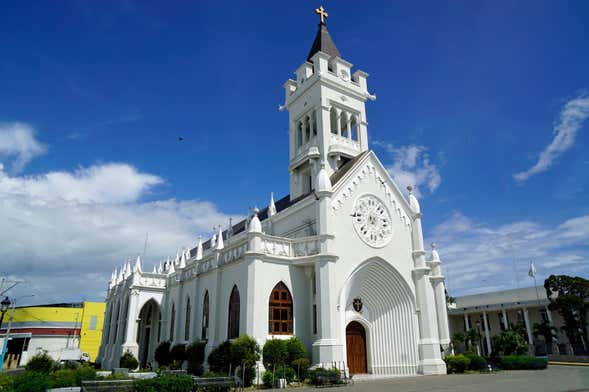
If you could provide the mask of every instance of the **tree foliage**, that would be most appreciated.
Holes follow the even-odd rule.
[[[587,341],[587,312],[589,309],[589,305],[586,301],[589,296],[589,280],[578,277],[572,277],[565,275],[551,275],[544,283],[547,295],[550,300],[549,309],[558,312],[563,319],[564,323],[563,330],[567,336],[571,344],[581,344]]]

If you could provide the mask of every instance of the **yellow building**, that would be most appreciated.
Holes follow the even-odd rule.
[[[89,361],[94,361],[97,355],[102,335],[102,330],[105,307],[105,302],[82,302],[78,303],[64,303],[18,307],[7,312],[0,329],[0,333],[3,338],[10,322],[10,330],[7,354],[3,367],[11,368],[24,365],[32,356],[41,351],[45,351],[56,360],[76,360],[89,357]]]

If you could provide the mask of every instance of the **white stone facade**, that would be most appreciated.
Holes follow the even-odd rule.
[[[129,261],[109,284],[103,341],[99,360],[105,368],[114,368],[125,349],[134,352],[143,364],[154,363],[153,352],[158,343],[167,340],[177,343],[207,340],[206,353],[236,333],[252,335],[262,346],[267,339],[296,335],[306,345],[313,364],[330,367],[335,363],[349,365],[351,373],[367,373],[381,375],[446,374],[440,347],[447,348],[449,340],[443,277],[436,251],[426,262],[419,204],[413,195],[404,196],[368,145],[365,101],[376,98],[368,92],[365,72],[351,73],[352,64],[319,50],[296,71],[297,79],[285,82],[286,100],[282,109],[288,110],[290,127],[290,197],[274,203],[273,196],[268,208],[176,257],[151,273],[142,272],[140,259],[132,269]],[[293,305],[284,305],[284,313],[271,311],[273,291],[281,281],[288,290]],[[355,338],[349,327],[353,322],[355,326]]]

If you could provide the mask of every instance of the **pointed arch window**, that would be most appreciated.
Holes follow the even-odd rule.
[[[346,113],[342,111],[341,115],[340,116],[340,122],[341,136],[348,137],[348,117]]]
[[[297,142],[297,146],[300,147],[303,145],[303,126],[302,122],[299,121],[297,126],[296,137]]]
[[[240,311],[240,298],[239,291],[236,285],[234,285],[231,294],[229,302],[228,325],[228,339],[234,339],[239,337]]]
[[[305,139],[304,139],[307,143],[311,138],[311,118],[308,116],[306,116],[305,119]]]
[[[170,334],[169,332],[170,339],[168,340],[173,341],[174,339],[174,333],[175,315],[175,306],[173,302],[172,305],[171,309],[170,326]]]
[[[190,298],[187,298],[186,307],[186,316],[185,321],[184,336],[184,340],[188,342],[190,335],[190,329],[191,309]]]
[[[358,133],[358,127],[357,123],[356,116],[352,116],[351,118],[350,125],[350,138],[354,139],[355,140],[359,140]]]
[[[338,133],[337,128],[337,114],[335,106],[330,109],[330,125],[331,133],[336,134]]]
[[[114,317],[115,315],[114,321],[115,319],[114,326],[114,333],[112,337],[112,341],[110,342],[115,342],[117,341],[117,337],[119,324],[120,302],[119,302],[116,304],[115,311]]]
[[[208,338],[209,316],[209,299],[208,290],[207,290],[204,297],[203,304],[202,325],[201,339],[203,340],[207,340]]]
[[[271,293],[269,301],[269,334],[274,335],[293,335],[293,303],[291,294],[285,284],[281,280],[274,288]]]
[[[317,136],[317,115],[315,110],[313,110],[312,115],[312,134],[314,136],[312,137]]]

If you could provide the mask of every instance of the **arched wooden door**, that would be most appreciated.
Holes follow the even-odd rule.
[[[364,328],[360,323],[353,321],[347,325],[346,330],[347,361],[350,374],[367,374],[366,340],[366,333]]]

